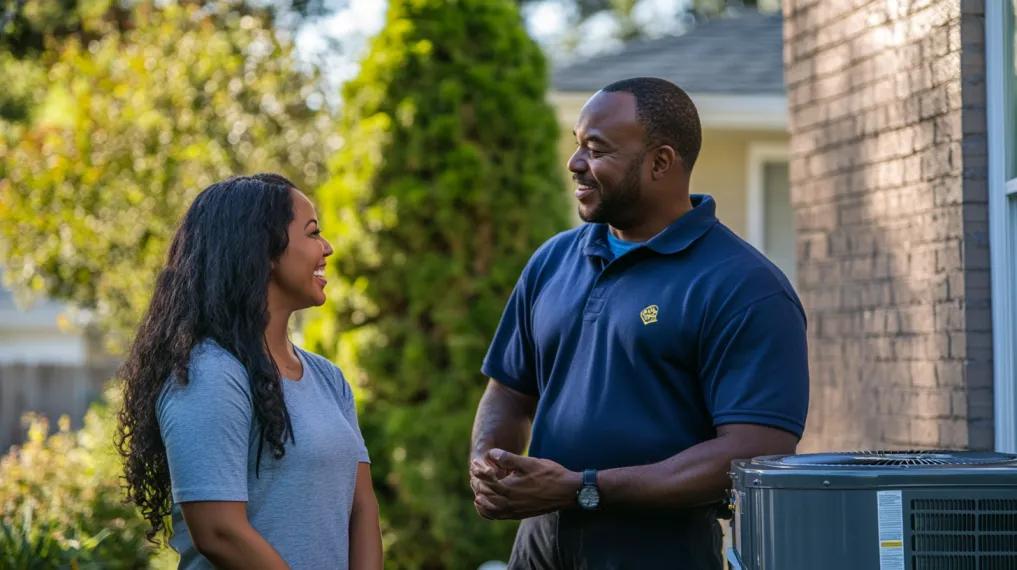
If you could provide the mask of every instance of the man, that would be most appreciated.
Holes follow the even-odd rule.
[[[717,507],[730,483],[727,473],[732,459],[794,452],[804,426],[809,394],[804,312],[788,280],[773,264],[716,220],[713,198],[689,194],[689,178],[702,143],[698,114],[687,94],[661,78],[636,78],[613,83],[595,94],[582,109],[574,132],[579,146],[567,164],[575,179],[579,215],[588,224],[557,235],[540,247],[526,266],[509,301],[481,370],[491,379],[478,408],[473,433],[470,470],[477,511],[488,519],[522,519],[510,559],[509,568],[639,568],[720,569],[722,565]]]

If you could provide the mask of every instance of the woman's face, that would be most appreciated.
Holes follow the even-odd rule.
[[[314,207],[307,197],[297,189],[290,189],[294,216],[288,228],[288,245],[280,257],[274,262],[269,285],[269,299],[290,310],[297,310],[313,306],[321,306],[325,301],[325,270],[326,258],[334,252],[331,246],[321,235],[316,213]]]

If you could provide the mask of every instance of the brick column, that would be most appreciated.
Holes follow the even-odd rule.
[[[784,0],[784,49],[791,136],[790,179],[798,233],[798,289],[808,313],[812,391],[810,415],[802,450],[904,447],[992,448],[991,333],[989,298],[984,71],[983,2],[954,1],[850,1]]]

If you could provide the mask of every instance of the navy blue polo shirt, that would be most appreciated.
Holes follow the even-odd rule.
[[[808,374],[805,314],[792,287],[777,267],[715,218],[715,201],[709,196],[693,195],[693,209],[651,239],[614,259],[609,246],[607,224],[586,224],[554,236],[534,253],[518,280],[482,366],[483,374],[513,389],[539,397],[529,451],[531,456],[551,459],[572,470],[640,465],[657,462],[716,436],[717,426],[739,422],[772,426],[801,436],[808,406]]]

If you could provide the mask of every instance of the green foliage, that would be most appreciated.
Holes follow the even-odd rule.
[[[0,14],[0,78],[12,78],[3,82],[6,88],[0,92],[0,120],[19,122],[29,121],[32,110],[37,107],[47,92],[46,63],[43,57],[47,49],[54,49],[67,39],[73,37],[80,42],[88,42],[106,33],[124,27],[129,11],[111,0],[3,0],[3,10]]]
[[[49,521],[40,525],[34,522],[32,509],[27,508],[21,514],[23,520],[18,524],[10,524],[0,521],[0,561],[4,568],[20,570],[75,566],[79,568],[87,568],[98,567],[97,563],[93,565],[92,554],[98,543],[108,536],[109,532],[104,530],[94,537],[81,538],[77,534],[69,540],[60,540],[62,533],[57,524]]]
[[[111,445],[115,419],[111,406],[96,403],[86,415],[83,430],[71,432],[67,417],[61,418],[58,432],[50,435],[47,420],[37,416],[32,416],[27,442],[0,459],[0,567],[14,569],[67,567],[115,569],[147,567],[158,551],[145,539],[147,523],[132,505],[124,503],[119,480],[121,470],[119,458]],[[173,557],[170,550],[159,554],[159,561]],[[116,393],[111,390],[106,398],[116,398]]]
[[[0,120],[0,260],[6,268],[5,279],[21,294],[47,295],[94,311],[117,345],[136,324],[147,303],[176,221],[200,189],[214,181],[235,174],[274,170],[312,188],[323,174],[330,121],[327,113],[309,108],[306,101],[320,98],[315,77],[296,69],[291,44],[274,33],[269,19],[229,9],[235,2],[208,5],[140,2],[132,10],[125,32],[113,27],[86,43],[76,34],[53,40],[38,60],[0,56],[0,77],[23,73],[38,83],[41,74],[46,86],[6,98],[7,117],[25,120]]]
[[[335,358],[358,389],[363,406],[360,419],[371,454],[381,507],[387,561],[394,568],[467,568],[487,559],[507,557],[515,524],[482,521],[475,513],[466,479],[471,422],[484,382],[478,368],[517,275],[536,246],[569,223],[561,172],[556,156],[557,128],[551,107],[545,102],[546,72],[544,56],[523,29],[515,4],[508,0],[392,0],[384,28],[374,40],[357,77],[345,86],[341,131],[345,144],[334,159],[331,178],[316,194],[325,232],[335,247],[330,304],[304,330],[314,349]]]
[[[82,39],[96,36],[124,23],[128,10],[112,0],[3,0],[0,15],[0,49],[10,52],[20,58],[37,54],[43,51],[52,40],[75,35]]]

